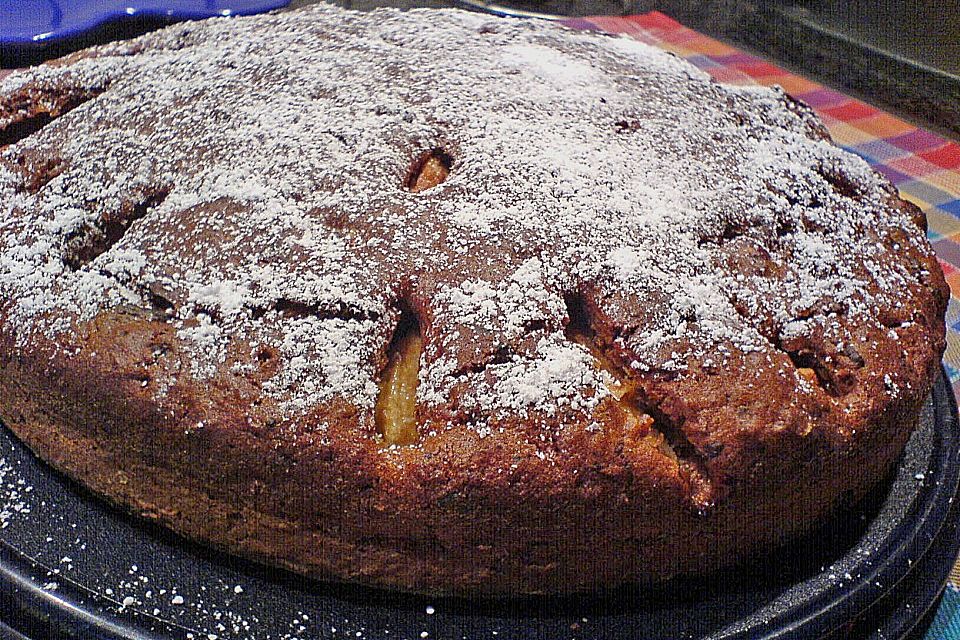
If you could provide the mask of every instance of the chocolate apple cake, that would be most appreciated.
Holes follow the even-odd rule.
[[[352,12],[319,6],[290,13],[182,24],[12,74],[0,86],[0,416],[42,459],[113,502],[203,543],[312,576],[427,592],[509,594],[591,590],[712,571],[778,548],[874,488],[900,454],[940,366],[948,289],[924,233],[924,216],[860,159],[837,148],[811,110],[778,90],[724,86],[675,57],[630,39],[448,10]]]

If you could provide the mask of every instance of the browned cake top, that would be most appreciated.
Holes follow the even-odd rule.
[[[750,384],[751,370],[765,369],[799,397],[844,413],[915,383],[917,372],[899,365],[900,341],[916,327],[918,310],[929,309],[931,252],[909,211],[864,161],[831,145],[814,115],[778,90],[724,86],[667,53],[625,38],[579,33],[536,21],[505,20],[455,11],[354,13],[321,5],[301,12],[186,24],[17,73],[0,83],[0,307],[2,330],[22,349],[40,336],[55,339],[112,307],[151,309],[174,330],[190,366],[160,372],[151,389],[159,399],[181,380],[252,371],[266,356],[277,359],[262,392],[288,419],[344,399],[370,421],[391,338],[402,315],[416,318],[424,340],[416,399],[420,409],[488,435],[492,419],[561,416],[587,422],[611,385],[584,343],[592,341],[614,371],[643,380],[673,381],[729,369],[731,384]],[[417,171],[428,164],[438,185],[417,187]]]

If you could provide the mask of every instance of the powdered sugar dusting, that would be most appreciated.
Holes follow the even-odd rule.
[[[177,25],[60,68],[38,67],[0,81],[0,96],[35,87],[98,89],[97,94],[26,139],[0,150],[0,290],[6,330],[23,346],[37,334],[56,335],[111,308],[159,306],[191,359],[192,377],[213,378],[229,360],[237,373],[256,370],[256,350],[273,349],[280,361],[262,388],[293,416],[337,398],[371,412],[387,347],[403,303],[415,308],[427,332],[418,393],[422,404],[443,405],[457,383],[469,382],[458,402],[486,413],[590,411],[607,392],[589,354],[564,336],[566,295],[588,291],[599,309],[625,330],[616,343],[636,371],[684,371],[691,359],[721,360],[730,352],[773,351],[773,344],[832,324],[828,302],[843,299],[847,317],[866,323],[916,281],[908,265],[893,261],[875,240],[882,231],[912,224],[889,202],[889,186],[861,161],[810,133],[815,126],[775,90],[723,87],[673,56],[629,40],[569,31],[542,23],[495,19],[456,11],[355,13],[321,5],[300,12]],[[402,188],[412,161],[433,148],[453,157],[449,179],[417,195]],[[732,243],[747,243],[777,266],[776,275],[730,266]],[[54,158],[59,168],[35,189],[25,188],[27,157]],[[112,245],[98,252],[108,220],[131,218]],[[920,255],[930,251],[918,233],[907,240]]]
[[[546,407],[555,411],[558,406],[571,405],[576,409],[592,408],[601,397],[608,395],[599,372],[595,368],[589,355],[572,344],[557,344],[544,340],[538,346],[534,359],[493,366],[496,380],[490,395],[480,395],[480,406],[487,411],[498,411],[505,408],[522,413],[528,407]],[[584,388],[596,389],[597,393],[591,396],[585,396],[579,391]]]

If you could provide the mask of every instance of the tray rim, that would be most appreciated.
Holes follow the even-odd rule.
[[[888,556],[879,548],[876,555],[883,557],[883,561],[872,565],[867,562],[861,564],[874,569],[859,574],[854,588],[849,590],[836,586],[816,600],[820,603],[816,608],[805,602],[789,609],[785,614],[798,609],[798,617],[766,635],[756,636],[756,629],[747,629],[732,635],[717,635],[717,640],[801,640],[822,636],[838,629],[852,616],[866,611],[905,578],[916,563],[928,552],[950,516],[958,516],[953,504],[960,488],[960,427],[957,404],[945,369],[941,365],[941,371],[931,390],[935,425],[945,427],[934,429],[935,437],[940,438],[937,448],[946,454],[943,458],[935,458],[945,476],[938,479],[942,490],[933,492],[933,499],[924,503],[922,513],[918,513],[921,523],[911,536],[901,540],[893,531],[884,541],[894,543],[883,546],[884,551],[892,546],[892,554]],[[829,594],[840,590],[841,598],[834,600],[829,598]],[[895,527],[898,532],[905,524]]]

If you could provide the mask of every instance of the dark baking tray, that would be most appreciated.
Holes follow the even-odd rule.
[[[902,638],[912,631],[938,598],[959,545],[954,504],[960,476],[960,431],[953,394],[943,374],[925,405],[920,423],[892,477],[856,509],[837,516],[819,532],[767,558],[708,580],[682,582],[660,591],[622,590],[602,597],[540,598],[486,602],[399,595],[377,590],[318,583],[215,553],[112,509],[37,460],[7,429],[0,429],[0,609],[4,623],[29,637],[132,638],[261,638],[459,638],[501,640],[508,638],[668,638],[757,639],[816,638],[831,633],[852,637]]]

